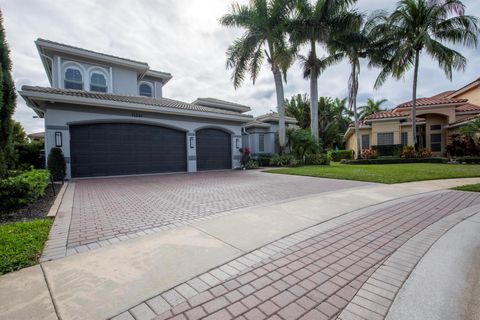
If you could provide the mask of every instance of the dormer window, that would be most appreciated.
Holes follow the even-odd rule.
[[[64,85],[65,89],[72,89],[83,90],[83,79],[82,74],[80,70],[76,68],[75,68],[70,67],[65,70],[65,74]]]
[[[107,92],[107,82],[105,77],[102,73],[95,72],[91,74],[90,81],[90,91],[99,92]]]
[[[149,97],[153,97],[153,87],[150,83],[144,82],[139,85],[139,95],[142,96]]]

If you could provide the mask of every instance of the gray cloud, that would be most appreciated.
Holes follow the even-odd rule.
[[[24,84],[48,86],[48,82],[33,42],[36,38],[40,37],[110,54],[148,62],[152,68],[172,73],[174,77],[164,88],[165,97],[191,102],[198,97],[210,96],[246,104],[251,106],[255,115],[270,111],[276,105],[273,78],[268,67],[264,67],[255,85],[247,80],[241,88],[234,90],[230,78],[230,71],[225,69],[225,52],[229,44],[242,34],[241,30],[225,28],[219,25],[218,18],[228,10],[232,1],[218,0],[145,0],[134,2],[127,0],[108,1],[92,0],[75,1],[61,0],[0,0],[0,5],[4,15],[6,31],[12,54],[14,79],[18,90]],[[422,56],[419,83],[419,95],[431,95],[444,90],[459,87],[479,76],[480,56],[478,50],[459,48],[470,62],[466,72],[455,72],[452,83],[428,56]],[[359,105],[369,98],[389,98],[388,107],[410,99],[411,91],[411,74],[398,81],[390,79],[377,91],[372,87],[379,70],[370,70],[363,64],[360,77],[359,94]],[[334,97],[346,97],[349,68],[348,63],[344,62],[325,71],[319,79],[319,94]],[[28,132],[43,131],[43,120],[31,118],[35,113],[26,106],[20,96],[14,117],[22,123]],[[303,79],[300,66],[296,63],[288,73],[288,81],[285,87],[285,97],[308,91],[309,85],[307,80]],[[395,1],[375,0],[359,0],[357,6],[360,11],[367,12],[377,9],[393,9]],[[476,0],[465,0],[469,14],[480,16],[480,3]]]

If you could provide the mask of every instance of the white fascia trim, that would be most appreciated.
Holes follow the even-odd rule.
[[[47,56],[41,48],[37,42],[35,42],[37,49],[38,52],[45,70],[48,79],[51,86],[53,86],[52,75],[53,70],[53,66],[52,65],[52,70],[49,70],[47,60]]]
[[[149,76],[157,79],[161,79],[163,81],[161,81],[163,85],[165,84],[170,80],[171,80],[173,76],[169,73],[148,69],[144,74],[144,76]],[[142,76],[141,80],[143,78]]]
[[[194,117],[212,119],[218,119],[239,122],[248,122],[253,118],[245,115],[236,115],[220,114],[208,112],[190,110],[186,110],[157,106],[156,107],[140,104],[124,102],[95,99],[82,97],[68,96],[37,92],[31,92],[19,91],[19,94],[24,98],[32,100],[32,98],[44,101],[49,101],[64,103],[70,103],[82,105],[105,107],[105,108],[120,109],[134,111],[140,111],[165,114],[189,116]]]
[[[228,110],[242,112],[242,113],[246,112],[251,111],[251,108],[247,106],[242,106],[234,103],[224,102],[213,101],[207,98],[197,98],[196,100],[192,102],[192,104],[205,105],[203,106],[211,107],[215,107]]]

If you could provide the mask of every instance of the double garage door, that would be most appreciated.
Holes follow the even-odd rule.
[[[139,124],[112,123],[97,124],[75,125],[70,126],[70,145],[72,177],[83,177],[138,174],[173,172],[182,172],[187,171],[186,136],[185,132],[158,126]],[[231,158],[230,135],[220,130],[210,129],[206,129],[197,131],[197,170],[231,169]]]

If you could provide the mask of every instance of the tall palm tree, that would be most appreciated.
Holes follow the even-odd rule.
[[[358,158],[361,150],[361,144],[359,128],[360,122],[357,106],[358,78],[360,71],[360,59],[370,58],[372,66],[376,60],[381,58],[381,41],[375,42],[371,34],[378,21],[383,17],[381,13],[378,13],[366,20],[363,15],[359,15],[359,19],[363,22],[355,27],[355,29],[341,34],[336,35],[329,40],[329,50],[331,54],[343,58],[348,59],[351,68],[348,84],[348,109],[353,112],[355,128],[356,144],[356,149],[355,158]]]
[[[227,68],[233,69],[232,78],[234,87],[238,88],[245,79],[246,73],[250,74],[251,81],[255,83],[266,56],[274,78],[279,118],[279,142],[281,151],[285,146],[286,139],[284,109],[284,93],[282,76],[286,81],[286,72],[292,61],[293,53],[286,38],[286,22],[293,6],[293,0],[250,0],[248,5],[233,4],[229,13],[220,18],[220,23],[225,26],[242,28],[246,30],[242,36],[234,41],[227,51]]]
[[[360,120],[362,120],[371,115],[378,112],[382,111],[382,107],[381,109],[382,104],[383,104],[388,101],[387,99],[383,99],[375,101],[374,99],[369,98],[367,101],[366,105],[360,106],[359,109],[359,116]]]
[[[469,47],[476,47],[479,30],[476,17],[465,15],[465,5],[459,0],[401,0],[394,11],[386,22],[380,26],[379,34],[388,38],[391,42],[387,51],[390,56],[376,82],[375,87],[381,86],[390,74],[399,80],[412,66],[414,70],[412,96],[412,132],[415,146],[417,141],[416,128],[416,109],[418,72],[421,52],[425,52],[438,62],[448,78],[452,79],[452,69],[463,70],[466,65],[466,58],[458,52],[444,45],[443,43],[460,44]]]
[[[324,45],[333,32],[342,31],[356,22],[356,16],[347,11],[350,6],[358,0],[318,0],[312,4],[310,0],[296,0],[295,11],[294,17],[289,22],[289,27],[290,39],[295,48],[307,43],[311,47],[307,56],[297,55],[302,65],[304,78],[310,79],[310,98],[311,132],[314,137],[319,138],[318,115],[318,77],[327,67],[337,62],[334,57],[318,58],[316,45],[319,43]]]

